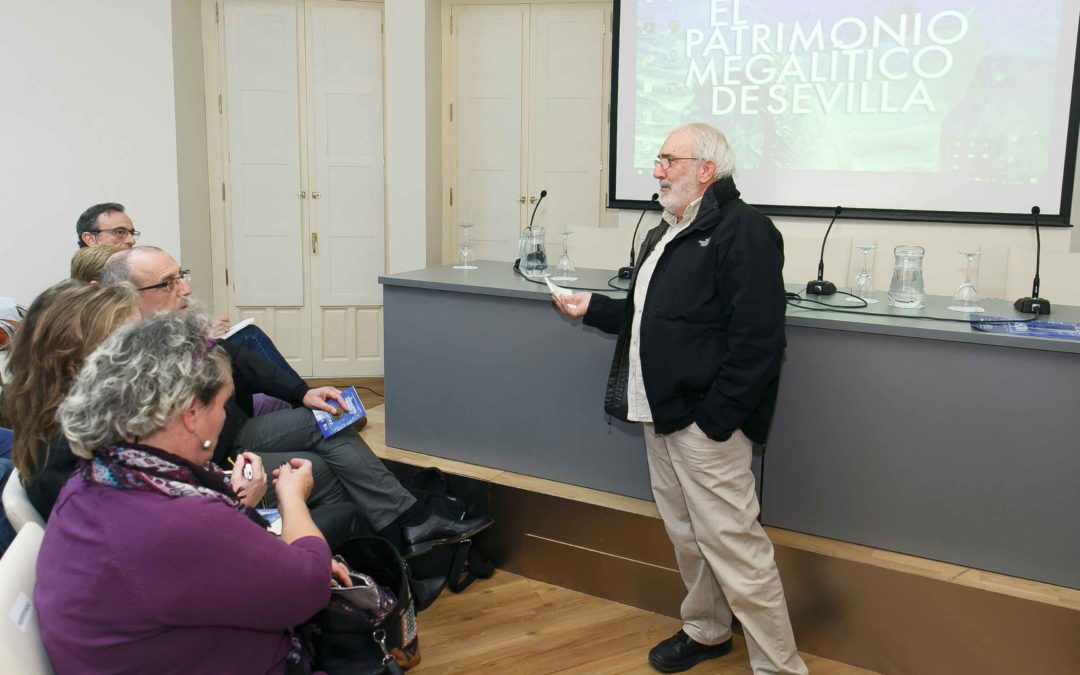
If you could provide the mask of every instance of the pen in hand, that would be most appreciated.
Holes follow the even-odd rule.
[[[243,472],[243,478],[249,481],[253,480],[253,471],[250,461],[244,465]],[[235,461],[229,456],[228,460],[231,466],[235,467]]]

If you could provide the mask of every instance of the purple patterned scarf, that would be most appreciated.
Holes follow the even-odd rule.
[[[115,445],[95,451],[92,460],[80,462],[80,476],[88,483],[119,489],[127,489],[153,493],[175,498],[192,496],[220,501],[239,511],[263,528],[268,527],[268,523],[254,510],[240,502],[227,482],[224,473],[215,465],[211,463],[204,467],[197,466],[180,457],[150,446],[133,443],[120,443]]]

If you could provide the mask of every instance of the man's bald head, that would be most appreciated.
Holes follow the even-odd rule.
[[[102,269],[100,284],[107,285],[130,281],[139,290],[141,314],[150,316],[160,311],[185,311],[189,305],[188,296],[192,293],[185,271],[181,270],[179,265],[171,255],[159,248],[151,246],[139,246],[113,254]]]

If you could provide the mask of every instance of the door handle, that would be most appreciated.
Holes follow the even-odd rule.
[[[315,232],[311,234],[312,249],[312,253],[317,255],[318,249],[318,234],[319,233]]]

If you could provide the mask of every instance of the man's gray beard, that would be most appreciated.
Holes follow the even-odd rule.
[[[660,192],[660,196],[658,198],[658,203],[666,210],[671,210],[671,202],[674,195],[669,182],[667,194]],[[666,186],[662,185],[658,186],[662,189]]]

